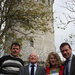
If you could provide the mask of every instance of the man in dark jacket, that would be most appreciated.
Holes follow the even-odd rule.
[[[64,68],[65,66],[64,71],[64,75],[75,75],[75,55],[72,54],[72,49],[69,43],[64,42],[64,44],[63,42],[60,46],[60,49],[61,53],[66,60],[64,63]]]
[[[29,60],[29,64],[26,66],[21,68],[19,74],[20,75],[46,75],[45,69],[37,64],[38,60],[38,55],[37,54],[33,52],[33,53],[30,54],[28,60]],[[34,67],[34,71],[33,69]],[[33,65],[34,65],[34,66],[33,67]]]

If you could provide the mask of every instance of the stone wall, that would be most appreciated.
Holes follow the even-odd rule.
[[[49,22],[48,20],[48,28],[50,28],[50,30],[46,32],[38,31],[40,30],[35,30],[35,33],[32,34],[32,33],[29,34],[30,31],[26,31],[22,28],[19,26],[23,25],[18,21],[16,23],[16,20],[11,20],[11,23],[9,24],[14,25],[12,27],[9,31],[8,29],[8,33],[13,34],[12,36],[15,36],[12,38],[7,36],[7,38],[8,38],[10,39],[6,40],[6,47],[9,47],[7,46],[12,45],[10,44],[17,39],[15,37],[19,38],[24,37],[26,37],[26,35],[30,37],[34,37],[32,38],[27,39],[23,38],[20,43],[22,44],[22,48],[21,55],[20,55],[23,60],[26,61],[27,61],[27,59],[30,53],[32,52],[36,52],[39,56],[40,60],[39,58],[39,61],[45,61],[47,57],[50,52],[55,51],[54,36],[53,20],[53,13],[51,13],[51,17]],[[51,9],[51,12],[53,10],[53,6],[49,8]],[[47,4],[49,0],[47,1],[48,0],[46,0],[46,4]],[[17,25],[14,26],[15,23]],[[53,0],[50,0],[51,1]]]

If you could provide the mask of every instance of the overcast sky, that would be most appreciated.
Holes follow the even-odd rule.
[[[54,24],[55,34],[55,43],[57,52],[59,52],[59,47],[61,43],[65,41],[65,39],[69,39],[68,35],[69,36],[71,34],[75,35],[74,32],[75,34],[75,25],[73,23],[69,24],[65,30],[63,29],[59,29],[58,30],[57,25],[59,25],[59,21],[60,20],[55,18],[58,17],[59,18],[59,16],[61,20],[64,20],[62,21],[66,23],[67,19],[66,21],[64,14],[63,16],[64,12],[66,15],[69,14],[73,15],[74,17],[74,15],[70,13],[67,9],[64,8],[65,4],[65,1],[70,1],[68,0],[55,0],[54,7],[54,16],[55,20]],[[72,47],[73,49],[74,51],[75,49],[75,44],[74,43],[75,43],[74,41]],[[73,41],[74,39],[73,37],[73,40],[69,40],[69,41]],[[62,27],[64,26],[63,24]],[[75,36],[74,35],[74,37],[75,37]]]

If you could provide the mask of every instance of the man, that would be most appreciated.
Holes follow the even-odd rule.
[[[33,53],[30,54],[28,60],[29,60],[29,64],[26,66],[21,68],[19,74],[20,75],[46,75],[45,70],[45,69],[37,64],[38,60],[38,55],[37,54],[33,52]],[[34,65],[33,67],[31,66]],[[34,69],[33,70],[33,68],[34,68]]]
[[[65,42],[60,45],[60,50],[62,55],[66,60],[64,63],[64,75],[75,75],[75,55],[72,54],[72,49],[70,45],[67,43]]]
[[[11,54],[10,52],[10,55],[2,56],[4,57],[0,58],[0,75],[18,75],[19,70],[21,66],[24,66],[24,63],[18,56],[21,50],[21,47],[18,43],[14,42],[16,43],[12,43],[10,50]]]

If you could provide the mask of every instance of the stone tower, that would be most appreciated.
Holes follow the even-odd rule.
[[[32,34],[34,33],[30,30],[28,31],[27,29],[27,31],[20,27],[22,24],[18,21],[16,21],[16,25],[14,26],[10,29],[9,29],[8,33],[15,33],[17,38],[20,38],[24,36],[29,35],[27,36],[31,38],[25,39],[26,38],[20,39],[19,40],[21,41],[22,47],[21,58],[25,61],[27,61],[27,59],[29,55],[31,52],[35,52],[39,54],[40,60],[41,61],[45,61],[48,54],[49,53],[53,51],[55,51],[54,36],[53,20],[53,13],[50,14],[51,17],[48,22],[47,24],[48,24],[47,28],[51,29],[50,30],[46,32],[45,33],[36,29],[33,31],[36,33]],[[33,0],[31,1],[37,2],[41,2],[45,4],[45,5],[49,5],[51,11],[53,11],[53,2],[55,1],[51,0]],[[15,37],[13,38],[10,37],[7,41],[6,39],[6,46],[10,44],[8,43],[10,43],[16,40]],[[15,24],[15,20],[11,21],[13,20],[9,21],[12,22],[9,24],[14,25]],[[27,0],[21,0],[22,2]],[[7,23],[8,25],[8,22]],[[8,36],[7,37],[8,39]]]

